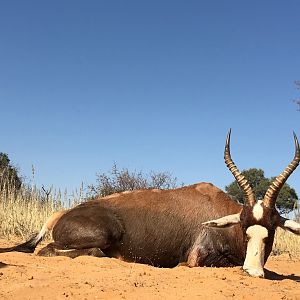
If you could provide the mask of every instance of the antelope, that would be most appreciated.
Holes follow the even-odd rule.
[[[228,195],[210,183],[200,183],[171,190],[142,190],[119,193],[85,202],[71,209],[56,213],[47,220],[40,232],[24,243],[13,247],[0,249],[0,252],[16,251],[32,253],[47,231],[52,231],[53,241],[39,251],[37,255],[48,256],[66,256],[74,258],[80,255],[90,255],[98,257],[108,257],[117,258],[130,262],[149,264],[159,267],[174,267],[180,264],[184,264],[190,267],[212,266],[217,267],[242,266],[243,270],[251,276],[258,277],[264,277],[264,266],[271,252],[276,228],[279,227],[300,235],[300,223],[281,217],[276,208],[276,199],[281,188],[300,162],[300,153],[298,139],[294,132],[295,154],[293,160],[285,169],[270,185],[263,199],[257,201],[250,185],[231,159],[230,148],[231,129],[227,136],[224,155],[225,161],[227,166],[245,195],[245,204],[241,205],[235,201]]]

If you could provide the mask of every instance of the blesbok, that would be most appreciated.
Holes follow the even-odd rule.
[[[281,188],[285,182],[298,165],[300,160],[299,143],[294,133],[295,155],[292,161],[286,168],[272,183],[268,189],[263,200],[256,200],[253,191],[245,178],[239,171],[231,158],[230,151],[230,131],[228,132],[225,148],[225,163],[234,176],[238,184],[245,194],[245,204],[241,205],[234,201],[225,193],[211,184],[207,183],[201,183],[172,190],[143,190],[120,193],[86,202],[66,211],[59,212],[50,217],[38,234],[25,243],[9,248],[1,249],[0,252],[14,251],[33,252],[48,230],[52,230],[52,236],[54,241],[39,251],[38,255],[50,256],[61,255],[72,257],[83,255],[104,256],[118,258],[131,262],[145,263],[161,267],[173,267],[181,263],[186,264],[191,267],[200,266],[212,266],[221,267],[242,265],[244,270],[252,276],[263,277],[264,273],[263,268],[272,248],[276,228],[280,227],[300,235],[300,224],[280,216],[275,207],[276,199]]]

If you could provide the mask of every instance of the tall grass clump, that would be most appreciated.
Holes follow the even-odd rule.
[[[278,255],[286,253],[293,257],[299,257],[300,255],[300,236],[299,236],[287,231],[280,228],[277,228],[273,245],[272,255]]]
[[[40,189],[33,185],[32,186],[24,184],[17,188],[12,182],[5,182],[5,188],[0,189],[0,236],[9,239],[17,237],[19,238],[26,239],[35,232],[39,231],[48,217],[56,211],[70,207],[82,201],[83,197],[82,189],[80,189],[80,193],[76,192],[69,196],[66,190],[63,194],[59,191],[53,190],[46,191],[44,188]]]
[[[279,255],[284,253],[288,253],[291,256],[295,257],[299,257],[300,255],[300,236],[297,235],[287,231],[280,228],[277,228],[274,241],[272,253],[274,255]],[[299,205],[296,203],[293,210],[290,214],[290,218],[300,223],[300,212]]]

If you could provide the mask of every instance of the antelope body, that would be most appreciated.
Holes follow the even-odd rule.
[[[276,228],[281,227],[300,235],[300,224],[280,216],[276,209],[275,204],[278,193],[285,182],[298,165],[300,160],[300,152],[297,138],[294,134],[295,148],[295,156],[284,172],[277,177],[270,186],[263,200],[256,201],[253,191],[245,178],[238,170],[231,158],[230,151],[230,131],[226,139],[225,153],[225,162],[244,192],[246,200],[244,205],[240,205],[219,189],[209,183],[201,183],[173,190],[143,190],[120,193],[86,202],[66,211],[59,212],[50,217],[38,234],[28,241],[14,247],[0,249],[0,252],[14,251],[33,252],[47,231],[52,230],[53,241],[37,253],[46,256],[63,255],[71,257],[82,255],[104,256],[119,258],[126,261],[144,263],[162,267],[173,267],[181,263],[185,264],[191,267],[200,266],[212,266],[221,267],[242,265],[244,270],[252,276],[264,277],[263,267],[271,251]]]

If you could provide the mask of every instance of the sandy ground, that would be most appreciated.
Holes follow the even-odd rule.
[[[242,299],[300,299],[300,259],[293,259],[286,255],[274,257],[270,257],[266,265],[266,279],[251,278],[244,274],[240,268],[190,268],[181,266],[171,269],[161,269],[146,265],[125,262],[115,259],[87,257],[80,257],[73,259],[62,257],[54,257],[50,258],[40,257],[33,254],[15,253],[1,253],[0,258],[0,299],[126,299],[225,299],[229,298]],[[0,240],[1,247],[13,244],[4,240]]]

